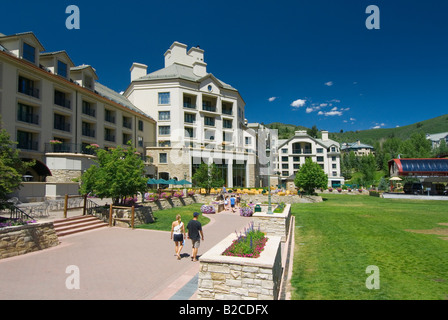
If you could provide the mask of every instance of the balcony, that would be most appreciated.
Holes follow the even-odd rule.
[[[312,154],[312,149],[308,149],[306,148],[304,149],[292,149],[292,153],[295,154]]]
[[[110,134],[106,134],[104,138],[105,140],[111,142],[115,142],[115,135]]]
[[[68,132],[70,132],[70,123],[66,122],[58,122],[54,123],[54,129],[63,131]]]
[[[66,143],[56,144],[46,143],[45,146],[45,153],[68,153],[79,154],[94,155],[94,151],[91,149],[81,144]]]
[[[55,94],[54,104],[55,104],[62,107],[69,109],[71,109],[71,101],[62,96],[56,95]]]
[[[86,128],[83,128],[82,131],[82,135],[88,137],[95,138],[96,134],[95,136],[95,130]]]
[[[18,115],[18,121],[26,122],[26,123],[38,125],[39,123],[39,116],[36,114],[32,113],[20,112],[19,110]]]
[[[35,98],[39,99],[40,95],[40,93],[39,89],[28,87],[21,87],[23,88],[19,88],[19,92]]]
[[[19,139],[17,146],[18,149],[25,150],[38,151],[38,141],[28,140],[20,141]]]

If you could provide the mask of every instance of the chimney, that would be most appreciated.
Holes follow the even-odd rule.
[[[131,72],[131,82],[147,75],[147,70],[148,66],[143,64],[137,63],[134,62],[130,70]]]
[[[328,131],[322,131],[322,141],[327,141],[329,140],[328,135]]]

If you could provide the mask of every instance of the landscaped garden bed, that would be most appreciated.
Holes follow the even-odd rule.
[[[268,240],[264,233],[259,230],[256,230],[253,223],[251,223],[248,229],[244,230],[244,234],[240,233],[230,246],[222,254],[226,256],[231,256],[251,258],[258,258],[265,247],[266,243]]]

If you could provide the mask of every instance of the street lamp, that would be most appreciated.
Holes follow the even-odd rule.
[[[270,162],[270,148],[266,149],[266,156],[267,156],[269,160],[268,163],[268,210],[267,214],[273,214],[272,210],[271,193],[270,168],[271,163]]]

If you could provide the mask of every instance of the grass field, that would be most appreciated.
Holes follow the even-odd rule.
[[[188,206],[182,207],[177,207],[169,209],[164,210],[154,211],[155,222],[150,224],[139,225],[135,227],[138,228],[165,231],[171,231],[172,222],[176,220],[177,213],[181,215],[183,223],[187,225],[189,221],[193,218],[193,212],[200,212],[202,204],[193,204]],[[206,217],[201,214],[198,219],[201,223],[203,227],[210,222],[210,219]]]
[[[363,300],[387,299],[400,300],[415,299],[419,300],[448,299],[448,201],[418,201],[387,199],[365,196],[335,195],[322,195],[325,201],[321,203],[309,204],[294,204],[291,209],[296,218],[295,251],[292,284],[293,289],[292,298],[310,300],[318,299],[331,300],[341,299],[348,300],[356,299]],[[379,289],[366,289],[366,280],[371,274],[366,274],[366,268],[372,265],[379,267]]]

